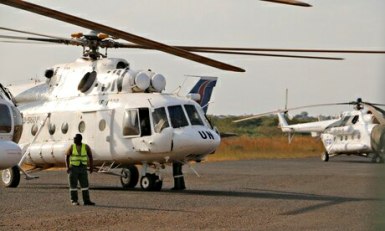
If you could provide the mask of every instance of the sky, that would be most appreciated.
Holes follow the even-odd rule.
[[[307,0],[313,7],[308,8],[277,4],[255,0],[236,1],[232,0],[169,0],[165,1],[155,0],[130,1],[117,0],[110,4],[106,1],[94,0],[77,1],[73,0],[61,1],[36,0],[30,2],[78,16],[160,42],[173,45],[219,46],[240,47],[339,49],[385,50],[385,0]],[[227,72],[157,51],[130,50],[124,49],[117,50],[111,49],[108,57],[125,58],[133,69],[149,69],[164,75],[167,80],[166,91],[172,92],[185,81],[185,75],[202,75],[219,77],[208,112],[215,115],[250,115],[283,108],[285,103],[285,88],[289,90],[288,106],[293,107],[311,104],[354,101],[360,96],[365,101],[385,104],[385,96],[383,92],[385,69],[385,55],[311,54],[345,58],[345,61],[316,60],[247,56],[234,56],[219,54],[203,54],[201,55],[244,68],[246,73]],[[34,77],[44,80],[43,74],[45,69],[59,63],[72,62],[81,55],[81,48],[58,45],[0,43],[0,82],[5,85],[23,83]],[[72,32],[88,32],[89,30],[0,4],[0,26],[68,38]],[[312,115],[334,115],[351,107],[338,107],[316,108],[307,110]],[[0,34],[14,34],[0,30]]]

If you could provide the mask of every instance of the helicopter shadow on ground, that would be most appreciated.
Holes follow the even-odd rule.
[[[161,191],[143,191],[141,188],[125,189],[120,186],[107,186],[95,185],[90,187],[90,191],[104,191],[108,192],[119,191],[123,191],[148,194],[160,194],[165,195],[169,194],[171,195],[175,194],[179,195],[194,196],[223,197],[231,197],[257,199],[286,200],[319,202],[319,203],[297,209],[291,210],[283,213],[280,215],[295,215],[304,213],[340,204],[352,202],[375,201],[384,201],[380,198],[370,198],[346,197],[338,196],[322,195],[307,193],[286,191],[266,189],[256,188],[245,188],[238,190],[228,191],[230,190],[216,190],[188,189],[181,191],[177,191],[169,189],[165,189]],[[59,189],[67,190],[69,186],[65,183],[32,183],[19,187],[22,189],[50,189],[54,190]],[[132,209],[158,211],[181,212],[193,212],[191,211],[167,209],[123,206],[119,205],[102,205],[98,204],[97,207],[123,209]]]
[[[68,184],[64,183],[31,183],[25,184],[21,183],[19,187],[18,185],[18,188],[23,189],[68,189]]]
[[[357,160],[357,159],[350,160],[345,158],[343,159],[335,159],[329,160],[329,162],[344,163],[352,163],[361,164],[374,165],[378,165],[380,164],[374,163],[370,160],[368,159]]]
[[[158,212],[176,212],[181,213],[179,212],[188,213],[196,213],[193,211],[188,211],[181,209],[163,209],[159,208],[143,207],[124,206],[114,205],[108,205],[98,204],[98,203],[94,206],[98,208],[116,209],[120,209],[124,210],[129,209],[138,210],[142,210]]]
[[[295,215],[305,213],[311,211],[344,203],[352,202],[375,201],[381,201],[381,198],[368,198],[348,197],[321,195],[304,193],[280,191],[254,188],[247,188],[250,190],[259,191],[258,193],[260,198],[269,199],[276,199],[293,200],[308,201],[312,201],[321,202],[316,204],[282,213],[281,215]]]
[[[282,191],[265,189],[251,188],[246,188],[239,191],[211,190],[203,190],[189,189],[181,191],[167,190],[163,190],[159,192],[145,192],[139,188],[131,189],[128,190],[117,187],[93,187],[92,190],[113,191],[125,191],[147,193],[160,194],[173,194],[198,196],[229,197],[249,198],[254,199],[288,200],[309,201],[321,202],[313,205],[283,213],[280,215],[295,215],[300,214],[319,209],[344,203],[352,202],[369,201],[382,201],[378,198],[363,198],[347,197],[333,196],[312,194],[295,192]]]
[[[367,164],[371,165],[377,163],[372,162],[372,157],[367,157],[352,155],[339,155],[337,156],[330,157],[329,161],[325,163],[334,163],[332,162],[341,163],[350,163]]]

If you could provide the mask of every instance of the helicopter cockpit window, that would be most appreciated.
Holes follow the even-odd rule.
[[[355,116],[354,116],[352,120],[352,124],[356,124],[359,120],[359,116],[357,115]]]
[[[333,123],[326,128],[335,127],[339,127],[346,126],[348,121],[350,120],[351,116],[346,116],[341,120],[336,121],[338,122]]]
[[[0,133],[10,133],[12,129],[12,120],[11,116],[10,111],[7,105],[1,104],[0,105],[0,116],[1,114],[0,121]]]
[[[131,110],[126,110],[123,119],[123,135],[126,136],[135,136],[139,135],[139,125],[138,110],[134,109],[129,109]]]
[[[166,111],[164,107],[160,107],[162,108],[156,108],[152,114],[154,126],[154,130],[156,133],[160,133],[163,129],[169,127],[169,123],[167,118]]]
[[[171,124],[173,128],[177,128],[181,127],[188,126],[188,122],[184,113],[183,108],[179,105],[175,105],[177,106],[169,106],[168,109],[169,115],[171,120]]]
[[[82,92],[83,93],[89,90],[92,86],[96,79],[97,73],[94,71],[90,72],[87,72],[81,80],[78,86],[78,90]]]
[[[129,64],[124,62],[118,62],[116,68],[117,69],[123,69],[129,66]]]
[[[184,105],[186,111],[190,120],[192,126],[193,125],[203,125],[203,122],[199,115],[199,114],[194,105]]]
[[[345,116],[341,122],[341,125],[339,126],[346,126],[351,117],[352,116],[346,116],[346,118]]]
[[[12,141],[18,143],[21,137],[23,129],[23,122],[22,117],[20,113],[16,108],[17,107],[12,106],[11,109],[13,114],[14,124],[14,131]]]

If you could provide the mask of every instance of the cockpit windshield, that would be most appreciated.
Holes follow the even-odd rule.
[[[191,123],[191,125],[204,125],[202,120],[200,116],[194,105],[184,105],[186,111]]]
[[[350,122],[351,116],[346,116],[342,118],[342,119],[335,122],[328,126],[328,128],[333,127],[339,127],[346,126],[348,122],[349,120]]]
[[[11,106],[11,108],[13,115],[14,126],[13,139],[12,138],[13,142],[14,142],[18,143],[21,137],[23,129],[23,122],[21,114],[16,108],[15,106]]]
[[[8,106],[4,104],[0,104],[0,133],[10,133],[12,130],[12,119],[10,110]]]
[[[123,135],[126,136],[135,136],[140,134],[139,123],[139,115],[138,110],[134,109],[127,109],[125,112],[123,120]]]
[[[173,106],[169,106],[168,109],[169,115],[171,120],[171,124],[173,128],[178,128],[182,127],[187,126],[189,125],[186,117],[182,107],[181,105],[177,105]]]
[[[152,114],[154,126],[154,130],[156,133],[160,133],[163,129],[169,127],[169,123],[167,117],[166,111],[164,107],[160,107],[162,108],[156,108],[153,112]]]

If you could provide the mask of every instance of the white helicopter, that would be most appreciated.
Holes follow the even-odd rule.
[[[196,101],[207,104],[217,80],[213,77],[202,77],[187,96],[179,96],[175,94],[160,93],[165,87],[165,78],[160,74],[149,71],[135,71],[129,68],[128,63],[122,59],[110,59],[90,60],[82,58],[71,64],[57,65],[46,72],[47,81],[34,87],[24,91],[14,97],[23,114],[24,124],[24,131],[19,142],[25,153],[21,162],[42,169],[54,166],[62,166],[64,162],[63,154],[72,142],[72,138],[75,133],[81,133],[85,141],[93,148],[93,159],[100,172],[113,173],[115,168],[122,168],[121,179],[123,187],[133,187],[137,184],[139,175],[135,165],[143,165],[142,177],[140,183],[142,188],[146,190],[160,189],[162,185],[160,170],[167,164],[174,164],[175,188],[180,189],[184,187],[181,166],[189,161],[200,161],[207,155],[214,152],[220,141],[220,137],[206,118],[205,113]],[[3,174],[3,183],[7,186],[15,188],[16,184],[6,177],[13,178],[12,174]],[[71,82],[66,79],[66,75],[71,75]],[[150,167],[154,167],[154,173],[149,173]]]
[[[284,133],[288,133],[289,137],[289,142],[291,141],[294,133],[310,133],[314,137],[320,137],[323,143],[325,150],[320,157],[324,161],[328,161],[330,156],[335,156],[344,154],[349,155],[355,155],[367,157],[371,154],[372,158],[372,162],[380,163],[384,162],[385,146],[385,124],[384,111],[376,106],[385,106],[384,104],[376,104],[362,101],[359,97],[357,101],[345,103],[323,104],[304,106],[265,113],[242,119],[234,121],[236,123],[273,114],[277,114],[279,121],[279,126]],[[355,110],[341,113],[340,118],[327,120],[289,125],[286,120],[285,115],[288,111],[312,107],[338,105],[347,105],[355,105]]]
[[[248,53],[252,51],[287,51],[280,49],[261,49],[210,47],[170,46],[87,20],[24,1],[8,0],[0,0],[0,3],[42,15],[103,33],[93,32],[89,34],[76,33],[69,39],[0,27],[4,30],[33,35],[40,37],[26,37],[1,35],[0,38],[15,39],[72,45],[83,47],[83,56],[72,63],[56,65],[45,72],[46,82],[18,92],[13,92],[19,109],[23,115],[24,130],[19,143],[23,150],[23,156],[19,163],[31,165],[35,169],[44,169],[55,166],[64,166],[64,152],[72,143],[72,138],[76,133],[80,133],[93,150],[95,166],[100,173],[108,173],[118,175],[124,188],[134,188],[139,181],[143,190],[160,190],[162,186],[161,169],[168,165],[173,165],[174,189],[185,189],[182,166],[192,161],[199,162],[215,151],[220,142],[220,136],[207,119],[204,113],[217,79],[202,77],[188,95],[168,94],[163,92],[166,83],[164,76],[149,70],[138,71],[131,68],[126,59],[110,58],[99,52],[99,48],[132,48],[155,49],[218,68],[225,70],[243,72],[243,69],[195,54],[190,52],[198,52],[253,55],[271,55],[267,54]],[[3,175],[3,183],[9,187],[18,187],[11,172]],[[285,55],[274,54],[270,56],[305,58],[336,59],[341,58]],[[126,40],[135,44],[117,42],[114,37]],[[318,52],[313,50],[290,50],[290,52]],[[27,178],[31,178],[25,170],[21,169]],[[139,175],[138,165],[143,166]],[[357,53],[357,51],[344,51],[348,53]],[[377,53],[369,50],[365,53]],[[336,53],[340,51],[328,51]]]
[[[18,166],[17,166],[22,156],[22,152],[20,148],[17,143],[20,139],[22,132],[22,118],[20,113],[14,104],[12,96],[8,90],[0,84],[0,151],[0,170],[4,170],[2,175],[3,181],[8,184],[11,183],[7,180],[12,178],[12,182],[15,184],[18,184],[20,177],[20,172]]]

